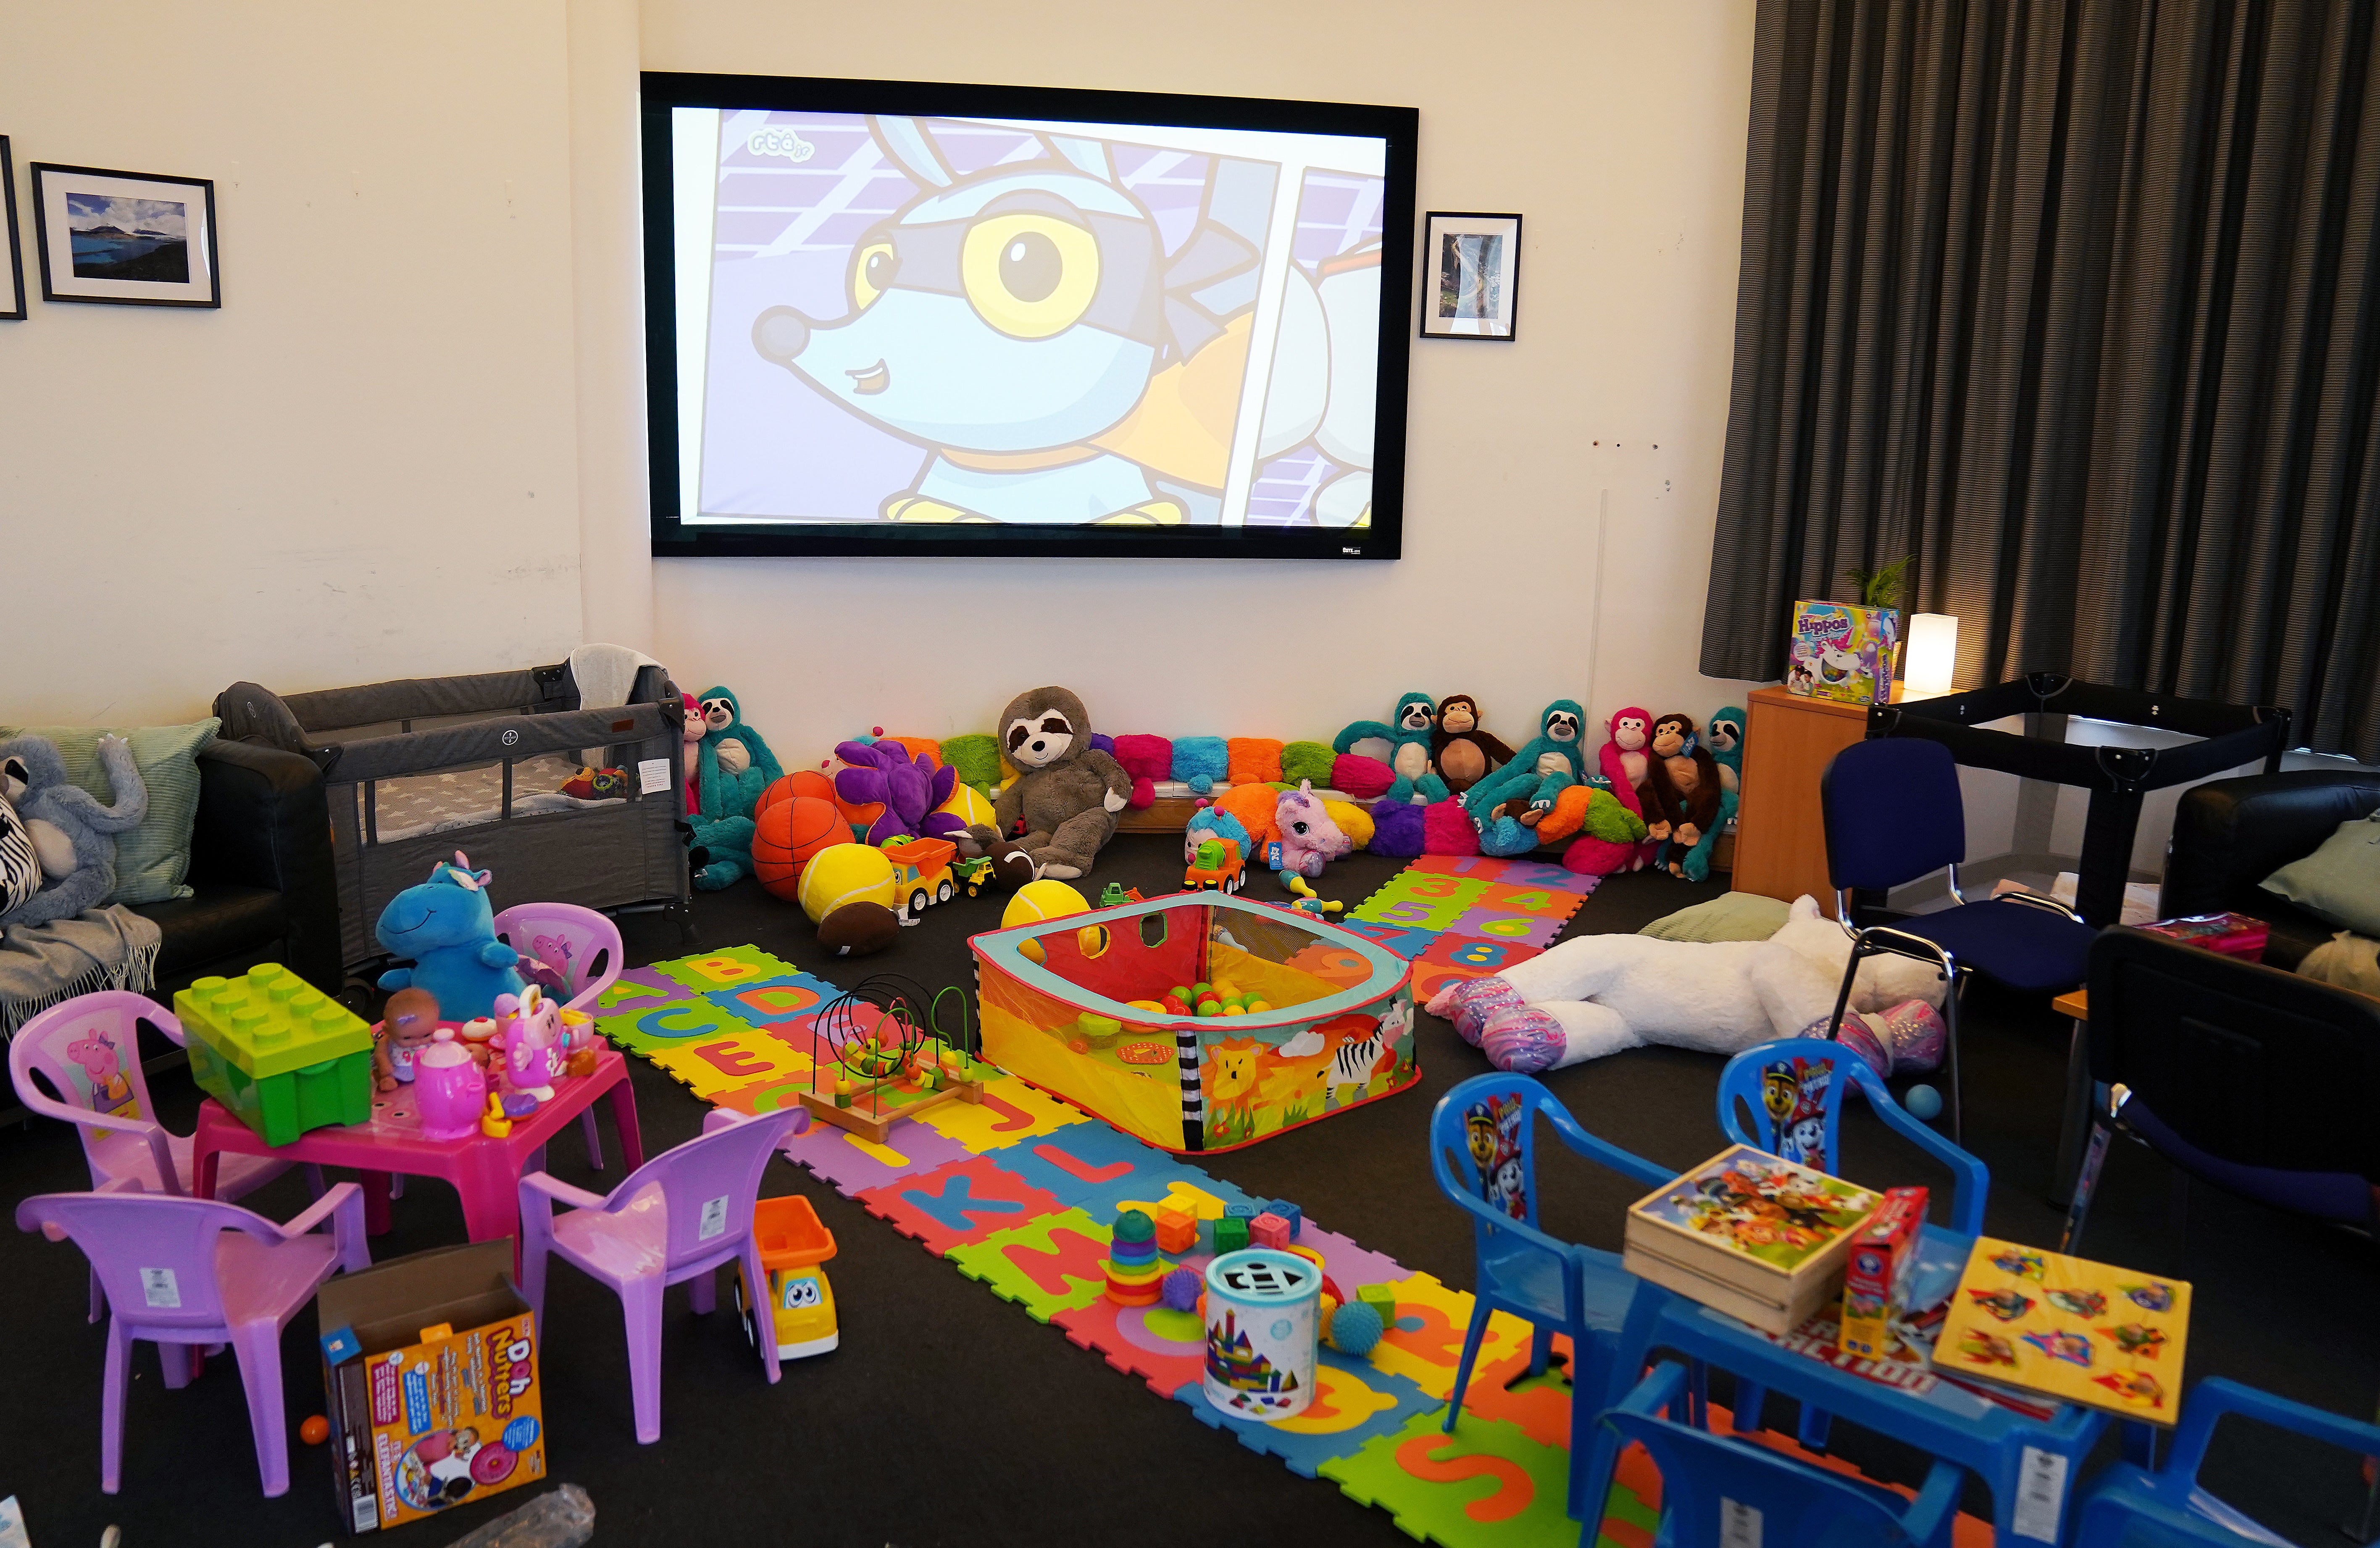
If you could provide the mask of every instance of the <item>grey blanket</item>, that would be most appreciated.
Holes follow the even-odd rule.
[[[80,995],[105,989],[124,989],[145,993],[152,989],[161,933],[156,924],[120,904],[89,910],[78,916],[0,931],[0,1037],[9,1036],[42,1010]]]

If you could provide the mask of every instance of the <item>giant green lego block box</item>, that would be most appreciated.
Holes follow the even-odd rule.
[[[366,1122],[372,1112],[371,1033],[360,1018],[281,965],[266,963],[237,978],[202,977],[176,996],[175,1011],[182,1025],[196,1083],[273,1146],[288,1143],[311,1128]]]

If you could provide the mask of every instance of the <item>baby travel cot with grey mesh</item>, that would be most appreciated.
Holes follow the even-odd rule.
[[[638,670],[625,706],[583,708],[571,669],[565,664],[508,671],[400,681],[280,696],[252,683],[235,683],[215,699],[223,735],[304,753],[322,769],[333,823],[344,963],[354,974],[383,959],[372,928],[390,897],[427,877],[433,863],[464,851],[474,867],[489,869],[493,905],[557,901],[602,910],[646,903],[665,906],[684,927],[688,896],[680,693],[661,667]],[[587,799],[560,792],[583,763],[625,771],[625,793]]]

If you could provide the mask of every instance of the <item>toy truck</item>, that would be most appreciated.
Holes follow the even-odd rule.
[[[1237,841],[1229,839],[1212,838],[1201,841],[1192,854],[1191,863],[1185,870],[1184,889],[1219,889],[1228,894],[1239,891],[1245,884],[1244,863]]]
[[[906,923],[917,920],[931,903],[949,901],[957,889],[951,872],[957,847],[948,840],[923,838],[886,843],[882,849],[894,866],[894,907]]]

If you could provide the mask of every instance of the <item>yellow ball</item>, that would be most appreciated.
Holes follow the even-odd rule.
[[[1042,879],[1030,882],[1019,889],[1008,903],[1002,917],[1002,928],[1009,928],[1090,911],[1090,905],[1079,891],[1063,882],[1053,879]]]
[[[1327,799],[1323,804],[1327,813],[1350,841],[1355,851],[1366,850],[1374,835],[1375,824],[1367,811],[1356,804]]]
[[[889,908],[893,905],[895,886],[892,862],[880,849],[850,842],[832,846],[814,856],[803,869],[797,891],[797,902],[815,925],[842,905],[860,901],[871,901]]]
[[[973,787],[960,783],[955,787],[951,797],[937,808],[938,812],[953,816],[968,826],[995,826],[995,816],[990,804]]]

